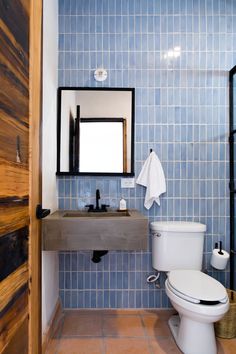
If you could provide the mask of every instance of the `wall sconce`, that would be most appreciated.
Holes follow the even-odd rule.
[[[103,68],[99,68],[95,70],[94,75],[94,79],[97,81],[101,82],[106,80],[107,76],[107,71]]]

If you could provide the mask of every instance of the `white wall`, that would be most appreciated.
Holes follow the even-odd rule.
[[[57,78],[58,56],[58,0],[44,0],[43,5],[43,104],[42,151],[42,202],[44,208],[50,208],[52,212],[57,209],[56,174],[56,136],[57,114],[57,86],[58,82]],[[48,323],[54,310],[59,294],[58,285],[58,256],[57,252],[43,252],[42,257],[42,333],[44,334],[47,328]]]

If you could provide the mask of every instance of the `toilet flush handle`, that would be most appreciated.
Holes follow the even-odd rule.
[[[152,236],[161,237],[161,233],[156,232],[152,234],[154,235]]]

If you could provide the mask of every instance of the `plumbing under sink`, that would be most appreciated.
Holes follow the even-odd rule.
[[[102,218],[113,217],[129,217],[130,215],[129,211],[127,210],[122,211],[116,210],[112,211],[102,212],[97,213],[97,212],[78,211],[67,212],[62,216],[65,217],[94,217],[99,218],[104,217]]]

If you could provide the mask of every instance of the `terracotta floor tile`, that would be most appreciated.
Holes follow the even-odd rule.
[[[124,316],[121,315],[117,316],[104,316],[103,319],[103,332],[104,336],[111,336],[140,337],[144,337],[145,335],[140,317],[138,316]]]
[[[46,354],[144,354],[181,354],[170,333],[167,322],[169,318],[174,312],[174,310],[133,310],[120,309],[116,310],[65,310],[64,316],[61,320],[47,349]],[[232,340],[217,338],[218,354],[236,354],[236,338]],[[127,337],[138,337],[136,338],[125,338]],[[79,336],[83,336],[83,338],[78,338]]]
[[[100,316],[104,314],[104,310],[102,309],[79,309],[77,310],[73,309],[68,309],[64,311],[64,316],[75,316],[79,315],[86,316],[93,316],[95,315]]]
[[[161,338],[157,340],[155,339],[150,339],[150,343],[151,349],[153,354],[181,354],[181,352],[174,341],[171,337],[167,337],[169,338]]]
[[[232,339],[227,339],[217,338],[217,341],[219,354],[235,354],[236,352],[236,338]]]
[[[164,310],[160,309],[157,310],[153,309],[146,309],[148,310],[144,310],[139,313],[143,316],[150,316],[157,317],[163,320],[167,320],[166,321],[174,314],[177,314],[177,312],[173,309]]]
[[[57,354],[102,354],[103,352],[103,344],[102,339],[82,338],[64,338],[60,340],[58,349]]]
[[[65,317],[61,335],[62,337],[67,336],[100,336],[102,335],[102,321],[101,316],[99,316],[95,314],[90,314],[84,315],[80,314],[74,315],[76,314],[66,314]]]
[[[103,315],[129,315],[127,316],[134,315],[138,315],[142,313],[142,310],[132,309],[107,309],[103,310],[102,316]]]
[[[165,320],[160,319],[158,316],[142,316],[142,318],[147,335],[151,337],[156,337],[160,336],[164,337],[171,336],[171,333],[169,329],[167,321]]]
[[[126,338],[107,338],[103,341],[105,341],[105,353],[108,354],[150,354],[148,342],[146,339]]]

